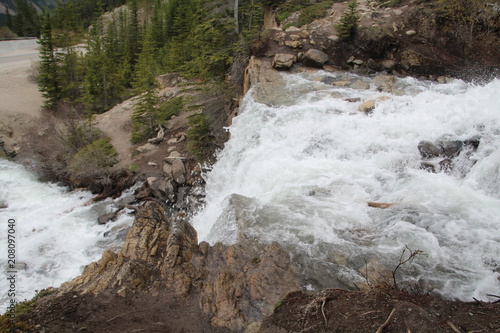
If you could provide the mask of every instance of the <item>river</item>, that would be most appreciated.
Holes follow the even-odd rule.
[[[444,84],[407,78],[397,79],[402,94],[383,93],[366,77],[321,72],[317,73],[283,74],[287,85],[280,91],[280,103],[258,103],[250,92],[245,97],[238,115],[230,128],[231,137],[212,169],[206,176],[206,206],[193,220],[201,241],[235,243],[239,232],[264,242],[278,242],[295,251],[303,263],[303,273],[308,278],[303,288],[343,287],[354,288],[365,283],[368,270],[381,272],[378,278],[387,280],[398,263],[407,259],[411,251],[420,253],[397,270],[397,280],[421,290],[429,291],[447,298],[470,301],[474,299],[493,300],[488,294],[500,295],[500,98],[500,79],[480,86],[457,80]],[[480,138],[479,148],[463,151],[453,159],[453,171],[439,171],[438,163],[443,157],[428,160],[436,165],[437,173],[424,170],[418,146],[423,139],[433,142],[465,141],[471,138]],[[348,79],[370,83],[370,89],[360,90],[323,83]],[[370,116],[358,111],[358,106],[364,101],[383,96]],[[367,202],[395,203],[387,209],[371,208]],[[371,284],[377,283],[372,276]]]
[[[48,183],[39,182],[36,176],[21,165],[0,159],[0,272],[0,312],[4,312],[8,303],[12,300],[19,302],[34,297],[37,291],[50,287],[56,287],[81,273],[84,266],[99,259],[103,251],[107,248],[118,250],[123,242],[125,234],[134,219],[127,211],[123,211],[115,222],[100,226],[96,221],[100,214],[107,213],[117,208],[119,202],[110,200],[100,203],[88,203],[94,195],[84,191],[70,192],[68,188]],[[24,122],[18,120],[19,114],[34,120],[40,115],[40,107],[42,100],[34,82],[28,79],[31,65],[38,58],[37,43],[35,39],[12,41],[0,41],[0,135],[9,135],[1,129],[10,127],[14,128],[14,136],[20,132]],[[7,140],[19,140],[15,137],[3,137]],[[14,274],[16,279],[6,280]]]

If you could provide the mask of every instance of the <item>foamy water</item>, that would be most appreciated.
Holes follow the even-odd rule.
[[[440,84],[418,81],[410,78],[399,80],[406,94],[397,96],[375,90],[356,90],[326,85],[305,74],[286,75],[287,85],[283,92],[288,106],[269,106],[255,102],[251,92],[245,97],[240,111],[230,128],[231,136],[213,169],[206,177],[206,207],[194,219],[193,223],[199,233],[200,240],[231,242],[236,240],[236,222],[228,207],[230,194],[239,194],[249,198],[245,214],[253,221],[252,228],[246,233],[265,242],[277,241],[298,251],[308,263],[304,274],[321,287],[343,286],[352,287],[354,282],[363,280],[363,266],[367,263],[377,263],[390,269],[395,267],[405,246],[424,251],[412,264],[401,269],[401,280],[408,280],[445,297],[470,301],[474,298],[493,301],[486,294],[500,294],[500,98],[500,79],[481,86],[475,86],[458,80],[448,84]],[[479,149],[457,157],[455,171],[432,173],[420,169],[422,160],[417,147],[421,140],[436,141],[440,139],[465,140],[477,135],[481,138]],[[388,100],[379,101],[373,113],[368,116],[356,110],[360,103],[381,96],[389,96]],[[385,210],[368,207],[368,201],[399,203]],[[346,98],[361,98],[359,102],[347,102]]]
[[[9,207],[0,210],[0,269],[2,273],[0,281],[0,310],[2,314],[10,300],[7,292],[10,287],[7,277],[8,250],[7,239],[9,218],[15,220],[15,240],[16,262],[20,267],[16,268],[16,302],[32,298],[37,291],[51,286],[56,287],[81,273],[84,266],[100,258],[105,248],[117,249],[121,246],[126,232],[134,218],[124,212],[115,221],[102,226],[97,223],[97,219],[100,214],[112,211],[113,207],[111,200],[102,203],[86,204],[93,196],[87,191],[70,192],[65,188],[52,184],[38,182],[35,176],[19,165],[0,159],[0,202],[5,204]]]

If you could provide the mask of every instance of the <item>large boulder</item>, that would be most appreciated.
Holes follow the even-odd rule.
[[[329,59],[328,55],[325,53],[319,50],[315,49],[308,49],[310,50],[306,51],[303,57],[302,61],[306,66],[317,67],[322,67]]]

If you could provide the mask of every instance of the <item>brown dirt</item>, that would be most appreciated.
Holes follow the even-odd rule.
[[[500,332],[500,303],[485,303],[481,302],[467,303],[447,301],[428,295],[411,295],[405,292],[391,290],[364,292],[349,291],[338,289],[327,289],[316,295],[308,295],[301,292],[290,293],[276,309],[273,315],[264,320],[259,333],[312,332],[442,332]]]
[[[19,316],[18,320],[37,324],[32,332],[52,332],[63,333],[86,332],[100,333],[117,332],[123,333],[130,332],[142,332],[197,333],[201,332],[212,333],[223,333],[230,332],[226,329],[210,327],[210,319],[203,315],[196,300],[191,299],[187,301],[173,299],[171,294],[159,292],[154,295],[146,292],[142,292],[125,298],[104,293],[97,297],[88,294],[83,296],[72,293],[67,293],[60,297],[41,299],[29,316]]]
[[[312,295],[298,291],[288,294],[283,301],[278,303],[273,314],[265,319],[260,326],[260,330],[242,331],[265,333],[310,332],[400,332],[404,333],[431,332],[471,332],[500,333],[500,303],[488,303],[480,302],[468,303],[448,301],[429,295],[411,295],[405,292],[392,290],[361,292],[338,289],[327,289],[318,294]],[[146,292],[141,292],[134,295],[122,297],[104,293],[97,297],[70,293],[54,298],[41,299],[34,310],[28,315],[22,315],[17,319],[36,325],[33,332],[80,332],[185,332],[207,332],[222,333],[231,331],[224,328],[212,327],[209,318],[202,314],[196,299],[192,297],[187,300],[172,298],[171,294],[164,292],[153,294]]]

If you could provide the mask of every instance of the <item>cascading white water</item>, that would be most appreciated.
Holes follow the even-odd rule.
[[[102,225],[97,224],[98,216],[113,209],[113,203],[110,199],[100,203],[87,204],[92,197],[91,193],[82,191],[70,192],[65,188],[56,185],[38,182],[36,177],[20,165],[0,159],[0,204],[8,207],[0,209],[0,269],[3,273],[0,282],[0,313],[4,312],[11,299],[8,294],[10,286],[7,276],[7,271],[11,271],[8,266],[8,220],[15,220],[15,249],[16,259],[15,300],[19,302],[33,297],[37,291],[51,286],[56,287],[81,273],[84,266],[99,259],[105,248],[119,249],[126,233],[134,218],[124,211],[115,222]]]
[[[319,73],[283,74],[287,82],[280,99],[285,105],[267,105],[255,102],[251,91],[245,96],[239,113],[230,129],[231,136],[213,168],[206,176],[206,207],[192,220],[202,241],[234,243],[237,223],[229,208],[231,194],[246,195],[244,212],[254,223],[246,233],[265,242],[277,241],[297,251],[311,263],[304,273],[327,287],[339,285],[352,286],[352,282],[363,280],[363,267],[366,263],[379,264],[391,269],[396,266],[405,247],[424,252],[403,268],[401,279],[410,280],[445,297],[469,301],[473,298],[491,300],[486,294],[500,294],[500,98],[500,80],[477,86],[458,80],[444,85],[407,78],[398,80],[405,94],[398,96],[380,92],[373,86],[368,90],[357,90],[332,86],[320,82],[318,76],[341,80],[340,74]],[[465,140],[475,136],[481,137],[478,150],[462,154],[455,160],[455,171],[432,173],[421,169],[422,159],[417,147],[421,140],[436,141],[440,139]],[[378,101],[374,111],[368,116],[357,110],[360,102],[382,96],[390,98]],[[367,202],[399,203],[385,210],[369,207]],[[370,82],[367,78],[355,77],[359,80]]]

